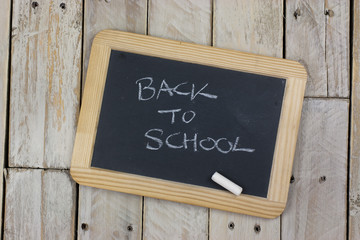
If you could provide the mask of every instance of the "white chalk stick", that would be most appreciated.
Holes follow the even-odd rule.
[[[211,178],[212,180],[220,185],[234,194],[238,196],[239,195],[240,195],[243,189],[239,186],[228,179],[217,172],[215,172],[212,176]]]

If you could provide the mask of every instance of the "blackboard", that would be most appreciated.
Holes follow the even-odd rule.
[[[244,194],[266,197],[268,188],[286,80],[272,77],[229,70],[131,53],[112,50],[110,58],[91,167],[101,168],[219,189],[223,189],[211,180],[211,175],[217,171],[242,187]]]
[[[82,99],[70,171],[71,175],[76,182],[83,185],[196,205],[268,218],[278,217],[284,209],[286,204],[307,77],[304,67],[298,62],[206,46],[111,30],[104,30],[97,34],[93,41]],[[212,182],[211,175],[218,172],[242,187],[244,192],[237,196]]]

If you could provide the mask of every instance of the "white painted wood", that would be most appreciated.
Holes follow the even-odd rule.
[[[354,4],[353,43],[353,59],[352,57],[353,65],[352,94],[351,114],[350,151],[350,164],[349,195],[349,240],[355,240],[360,239],[360,130],[359,132],[360,126],[360,37],[360,0],[355,0]]]
[[[349,0],[326,0],[317,1],[307,0],[303,1],[297,0],[286,0],[286,58],[300,61],[304,65],[308,72],[309,76],[307,87],[306,96],[325,97],[349,97],[349,32],[350,10],[350,4]],[[330,11],[327,15],[326,11]]]
[[[51,1],[39,0],[37,6],[30,1],[24,0],[13,0],[12,34],[11,86],[10,95],[10,131],[9,166],[18,167],[69,168],[70,164],[79,105],[80,81],[80,64],[82,17],[82,0],[68,1],[55,0]],[[60,4],[65,3],[63,10]]]
[[[304,65],[308,73],[308,81],[305,96],[327,96],[327,65],[325,55],[325,26],[324,1],[302,0],[286,0],[286,41],[285,48],[286,58],[299,61]]]
[[[6,130],[7,108],[7,102],[8,76],[8,71],[9,49],[9,30],[10,26],[11,2],[10,0],[6,0],[2,2],[0,10],[0,173],[4,172],[3,171],[4,163],[4,157]],[[3,179],[4,178],[0,177],[0,204],[2,207],[3,197]],[[0,208],[0,219],[2,222],[2,208]],[[0,239],[2,235],[2,226],[0,226]]]
[[[52,171],[46,171],[38,169],[8,169],[6,176],[6,190],[4,228],[4,239],[74,239],[74,226],[75,206],[76,192],[75,183],[71,180],[68,172],[50,170]]]
[[[4,239],[41,239],[41,227],[42,223],[41,218],[41,196],[42,182],[41,178],[42,170],[19,170],[9,169],[5,178],[6,182],[5,205],[4,230]]]
[[[232,0],[222,1],[214,0],[214,46],[219,47],[238,50],[275,57],[282,57],[283,41],[283,2],[279,0],[275,1],[268,0],[264,1],[260,0],[252,1],[250,5],[249,2],[244,0]],[[275,239],[280,239],[280,218],[272,219],[265,219],[210,209],[210,224],[210,239]],[[234,229],[229,228],[230,222],[235,224]],[[254,231],[255,226],[260,226],[260,231]]]
[[[71,178],[68,171],[48,170],[42,171],[42,239],[74,239],[75,227],[75,212],[77,195],[76,190],[76,183]]]
[[[206,45],[211,45],[211,14],[212,10],[211,5],[211,0],[199,0],[195,1],[187,0],[177,0],[179,1],[172,0],[168,1],[158,0],[149,0],[148,34],[153,36],[182,41]]]
[[[244,239],[248,240],[253,239],[280,239],[280,217],[273,219],[267,219],[233,213],[224,212],[219,210],[212,209],[210,213],[210,231],[209,235],[211,240],[224,239],[233,240]]]
[[[83,186],[79,186],[78,235],[79,239],[141,239],[142,223],[142,197],[88,187]],[[83,75],[85,79],[91,44],[94,37],[99,31],[106,29],[113,29],[132,32],[145,34],[146,30],[147,12],[147,0],[130,0],[108,1],[102,0],[100,1],[86,0],[84,4],[85,13],[84,18],[84,55]]]
[[[154,0],[149,0],[149,11],[148,34],[154,36],[207,45],[211,44],[211,0],[192,1],[188,0],[172,0],[168,1]],[[208,209],[190,205],[149,198],[144,198],[144,212],[143,233],[144,239],[207,239],[208,235]]]
[[[213,28],[214,46],[259,54],[269,56],[282,57],[283,43],[283,1],[279,0],[256,0],[251,2],[244,0],[227,0],[223,1],[219,0],[214,0],[214,24]]]
[[[72,143],[78,108],[81,29],[81,1],[38,0],[39,6],[35,9],[31,7],[31,1],[13,0],[12,63],[10,142],[10,166],[68,168],[72,149]],[[289,202],[282,220],[282,239],[344,239],[346,230],[346,149],[348,102],[343,100],[307,99],[305,103],[303,120],[294,171],[295,181],[292,185]],[[347,27],[349,17],[348,0],[310,1],[287,0],[286,54],[288,58],[301,60],[310,72],[309,96],[348,97],[348,42]],[[6,178],[4,239],[72,239],[74,232],[74,198],[76,193],[74,183],[69,181],[67,172],[54,171],[10,169]],[[237,5],[231,1],[214,1],[214,42],[216,46],[281,57],[282,51],[282,19],[273,16],[282,12],[282,2],[264,1],[247,2],[239,0]],[[80,239],[141,239],[141,197],[80,186],[78,235]],[[157,36],[204,44],[211,44],[211,30],[207,25],[211,20],[211,1],[150,1],[149,12],[149,34]],[[144,239],[156,239],[202,239],[207,237],[207,209],[147,198],[145,204]],[[146,1],[95,1],[85,1],[85,19],[84,62],[86,66],[92,38],[98,31],[108,28],[144,33],[146,28]],[[210,239],[279,239],[279,219],[267,220],[212,210],[210,217]],[[349,233],[351,239],[360,239],[359,168],[357,133],[359,92],[359,57],[358,50],[359,0],[354,2],[354,67],[351,164]],[[1,4],[0,15],[0,90],[2,94],[0,101],[0,148],[4,146],[3,142],[6,114],[7,65],[9,0]],[[333,9],[333,17],[323,15],[325,8]],[[301,14],[296,20],[293,14],[298,6]],[[326,174],[327,180],[320,184],[318,178]],[[254,231],[255,223],[261,226],[259,234]],[[231,231],[227,224],[233,220],[235,226]],[[81,223],[88,223],[88,230],[81,229]],[[62,2],[66,2],[66,10],[59,8]],[[127,230],[129,224],[133,227],[132,233]],[[244,28],[248,34],[242,34]]]
[[[334,99],[306,99],[304,102],[303,111],[294,163],[293,172],[295,180],[290,186],[289,199],[281,220],[282,224],[282,239],[304,239],[308,240],[315,239],[319,240],[338,239],[346,239],[347,175],[348,121],[348,110],[349,104],[348,100]],[[326,180],[321,178],[325,176]]]
[[[147,14],[147,0],[115,0],[111,1],[105,0],[85,0],[84,11],[85,11],[84,26],[84,54],[83,79],[85,80],[92,41],[95,35],[101,30],[108,29],[118,30],[142,34],[146,34]]]
[[[334,12],[326,15],[326,61],[327,67],[328,89],[328,96],[333,97],[349,97],[350,69],[350,58],[349,53],[350,48],[349,46],[350,42],[349,40],[350,36],[349,32],[350,16],[350,0],[327,0],[325,3],[325,10]]]
[[[144,240],[181,239],[187,239],[208,240],[208,209],[201,207],[162,200],[151,198],[145,198],[144,209],[144,233],[143,238]]]
[[[80,190],[79,207],[78,235],[80,239],[130,239],[141,239],[142,217],[142,197],[100,189],[81,186]]]

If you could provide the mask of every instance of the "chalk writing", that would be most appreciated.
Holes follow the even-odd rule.
[[[190,110],[191,111],[187,111],[182,114],[182,118],[181,118],[184,123],[189,123],[195,118],[196,114],[194,111]],[[158,110],[158,113],[162,114],[165,113],[170,113],[172,114],[171,119],[171,124],[175,123],[175,113],[179,112],[183,109],[171,109],[169,110]]]
[[[210,137],[206,137],[201,139],[198,137],[198,133],[190,134],[178,132],[169,134],[168,136],[163,138],[164,132],[162,129],[150,129],[144,134],[147,139],[152,140],[146,144],[146,149],[153,150],[158,150],[165,146],[171,149],[184,149],[196,152],[199,150],[207,151],[216,150],[224,154],[231,152],[248,152],[250,153],[255,151],[255,149],[249,148],[241,148],[238,146],[239,142],[239,137],[231,141],[226,138],[220,138],[216,140]]]
[[[208,98],[213,99],[217,99],[218,96],[213,94],[203,92],[208,85],[208,82],[201,88],[197,92],[195,89],[195,84],[191,84],[184,82],[176,85],[175,87],[171,88],[168,84],[164,78],[161,83],[158,90],[153,86],[153,77],[144,77],[136,80],[136,84],[138,84],[138,101],[147,101],[153,99],[156,93],[156,100],[158,100],[162,95],[166,94],[171,97],[175,95],[186,96],[190,95],[190,100],[192,101],[199,95]],[[183,91],[177,90],[181,87],[184,88],[183,86],[187,87]],[[190,85],[191,89],[188,89]],[[187,89],[188,91],[183,92]],[[147,86],[146,84],[147,81]]]
[[[225,137],[215,139],[209,136],[204,137],[200,137],[197,132],[191,134],[184,132],[167,133],[165,134],[163,129],[159,128],[151,128],[143,134],[147,141],[145,148],[153,151],[157,151],[165,147],[172,149],[182,149],[195,152],[202,151],[210,151],[214,150],[224,154],[227,154],[231,152],[246,152],[251,153],[256,150],[252,148],[247,148],[239,146],[240,137],[230,140]],[[144,77],[134,81],[138,86],[138,94],[137,92],[138,101],[142,101],[157,100],[162,97],[172,97],[176,95],[183,96],[190,96],[189,100],[193,101],[198,95],[215,101],[218,97],[217,95],[205,92],[205,90],[209,84],[205,83],[199,90],[195,90],[196,86],[187,82],[183,82],[172,87],[171,88],[166,79],[162,80],[158,88],[158,89],[153,85],[154,81],[152,77]],[[192,122],[196,116],[196,112],[192,110],[183,110],[180,108],[176,108],[172,109],[161,109],[156,112],[162,115],[170,115],[170,124],[174,124],[179,118],[182,124],[188,124]]]

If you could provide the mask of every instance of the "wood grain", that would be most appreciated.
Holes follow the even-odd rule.
[[[41,207],[42,215],[42,239],[73,239],[75,231],[75,211],[77,194],[76,191],[75,183],[71,178],[68,171],[46,170],[42,172],[42,203],[42,209]],[[21,200],[23,201],[27,198]]]
[[[349,201],[349,239],[352,240],[360,239],[360,130],[359,132],[360,126],[360,38],[357,36],[360,36],[360,1],[356,0],[354,4],[353,43],[353,55],[352,59],[353,67],[353,72],[351,102],[352,100],[351,109],[351,119],[350,142],[350,158]]]
[[[318,1],[306,0],[302,1],[296,0],[286,0],[286,28],[285,51],[287,59],[297,60],[304,65],[308,73],[309,78],[307,83],[306,96],[327,96],[327,68],[325,54],[325,25],[324,4],[324,0]]]
[[[300,63],[295,61],[236,51],[190,43],[169,40],[150,36],[142,37],[142,35],[123,32],[119,35],[118,31],[107,30],[99,33],[93,42],[99,45],[104,45],[109,47],[114,50],[125,51],[156,57],[161,57],[173,60],[190,62],[200,64],[204,64],[215,67],[219,67],[227,69],[247,72],[251,73],[267,75],[276,77],[295,78],[306,80],[307,76],[305,69]]]
[[[120,193],[107,190],[81,186],[79,196],[79,216],[78,229],[79,239],[141,239],[142,217],[142,198],[138,196]]]
[[[162,200],[151,198],[145,198],[144,207],[144,219],[143,240],[153,240],[172,239],[187,239],[208,240],[208,208],[200,207],[195,206]]]
[[[346,239],[347,177],[347,151],[348,129],[348,110],[349,104],[348,100],[332,99],[306,99],[304,102],[303,112],[296,152],[294,163],[293,175],[295,180],[290,187],[289,198],[287,206],[282,216],[282,239]]]
[[[90,187],[79,186],[79,212],[78,227],[79,239],[140,239],[142,228],[142,197],[106,190],[102,190]],[[85,80],[90,53],[91,44],[95,35],[100,31],[106,29],[115,29],[145,34],[146,30],[147,10],[147,0],[142,0],[96,1],[86,0],[84,6],[84,30],[83,75]],[[127,230],[130,225],[133,231]],[[87,224],[87,228],[83,224]]]
[[[42,170],[16,170],[10,169],[5,176],[6,184],[4,227],[4,239],[41,239],[41,229],[42,221],[41,217],[42,193]]]
[[[210,227],[209,238],[210,240],[225,239],[230,240],[247,239],[262,239],[266,240],[270,239],[274,240],[276,239],[280,239],[280,217],[273,219],[266,219],[257,217],[249,216],[233,213],[226,212],[214,209],[211,209],[210,214]]]
[[[148,35],[159,37],[175,40],[206,45],[211,45],[211,21],[212,5],[211,0],[200,0],[196,1],[186,0],[172,0],[168,1],[158,0],[149,0]]]
[[[91,46],[94,36],[100,31],[106,29],[120,30],[134,33],[145,34],[147,21],[147,0],[131,0],[101,1],[85,0],[84,9],[84,50],[83,54],[84,58],[83,63],[83,79],[85,82]]]
[[[0,173],[2,169],[6,125],[6,102],[11,101],[9,162],[10,166],[29,167],[69,168],[80,93],[79,80],[82,7],[82,1],[37,0],[38,8],[31,8],[32,1],[18,0],[4,0],[0,10]],[[360,161],[358,125],[360,121],[360,50],[360,0],[354,0],[354,12],[351,16],[349,0],[330,0],[314,1],[286,0],[286,57],[302,61],[310,73],[307,96],[322,96],[348,98],[349,91],[349,21],[354,17],[352,102],[349,195],[349,240],[360,239]],[[347,100],[306,99],[302,125],[294,171],[295,181],[292,185],[289,202],[282,220],[282,239],[344,239],[346,228],[346,203],[344,185],[346,174],[343,145],[345,141],[347,108]],[[68,181],[68,173],[54,170],[46,171],[36,169],[8,169],[6,177],[4,239],[74,239],[74,205],[76,194],[74,183]],[[280,1],[214,1],[214,44],[219,47],[281,57],[282,53],[282,20],[276,18],[281,10]],[[141,239],[141,197],[110,191],[80,186],[78,239]],[[149,31],[151,35],[209,45],[208,30],[198,28],[208,22],[208,9],[200,6],[204,1],[150,1],[149,11]],[[85,78],[92,39],[97,32],[104,29],[116,29],[145,34],[147,14],[146,0],[85,0],[83,70]],[[179,239],[203,238],[207,222],[202,222],[203,208],[146,198],[144,217],[153,219],[147,222],[144,239],[164,238],[171,228]],[[210,239],[279,239],[279,219],[269,220],[211,209],[209,232]],[[11,72],[11,99],[7,95],[8,51],[12,51]],[[9,50],[9,26],[11,1],[13,5],[12,49]],[[198,219],[199,231],[183,220],[191,217]],[[334,16],[323,15],[326,8],[334,11]],[[327,180],[320,184],[318,176],[327,174]],[[294,13],[298,7],[301,14],[295,20]],[[261,231],[255,234],[254,225],[260,225]],[[63,1],[66,5],[65,11],[58,7]],[[81,228],[82,223],[88,223],[87,231]],[[234,221],[234,229],[230,230],[227,225]],[[133,227],[133,231],[127,231],[128,223]],[[153,208],[148,207],[151,201]],[[215,27],[221,23],[221,28]]]
[[[349,92],[349,29],[350,4],[349,0],[325,0],[317,1],[307,0],[303,1],[295,0],[286,0],[286,58],[300,61],[307,69],[309,76],[309,80],[305,96],[324,97],[349,97]]]
[[[4,239],[74,239],[74,233],[75,203],[76,195],[75,183],[70,179],[69,172],[53,170],[46,171],[37,169],[7,169],[6,180],[5,210],[4,233]]]
[[[282,57],[283,41],[283,1],[252,1],[250,5],[248,1],[239,0],[233,1],[220,1],[214,0],[214,45],[219,47],[238,50],[275,57]],[[209,235],[211,239],[280,239],[280,218],[265,220],[261,218],[248,216],[211,209],[210,212],[210,230]],[[261,229],[260,232],[254,230],[255,225],[259,225]],[[229,228],[230,222],[235,225],[233,229]]]
[[[148,35],[195,43],[206,45],[211,45],[211,0],[189,1],[191,0],[172,0],[168,1],[156,0],[149,0]],[[172,202],[145,197],[144,200],[144,239],[207,239],[208,233],[208,212],[207,208]]]
[[[8,90],[8,73],[9,51],[9,30],[10,26],[11,2],[10,0],[4,0],[0,9],[0,173],[4,172],[3,171],[5,156],[6,127],[7,114]],[[2,207],[3,199],[3,177],[0,177],[0,204]],[[0,219],[2,222],[2,208],[0,208]],[[2,226],[0,226],[0,239],[2,236]]]
[[[262,55],[277,57],[282,57],[283,41],[283,1],[278,0],[274,1],[270,0],[261,0],[251,1],[251,5],[247,0],[225,0],[227,1],[214,0],[214,24],[213,28],[214,46],[224,48],[237,50],[254,53]]]
[[[325,0],[325,10],[332,11],[334,14],[326,14],[326,60],[327,68],[328,90],[328,97],[349,97],[350,73],[350,58],[349,53],[350,48],[349,46],[350,42],[349,40],[350,36],[349,32],[350,16],[350,0]]]
[[[9,167],[69,168],[70,164],[78,112],[79,104],[80,83],[79,79],[80,73],[80,63],[82,20],[82,5],[81,0],[71,1],[62,1],[54,0],[50,1],[40,0],[37,6],[33,5],[31,1],[23,0],[14,0],[13,3],[11,64],[10,119]],[[59,4],[64,3],[64,10]]]

